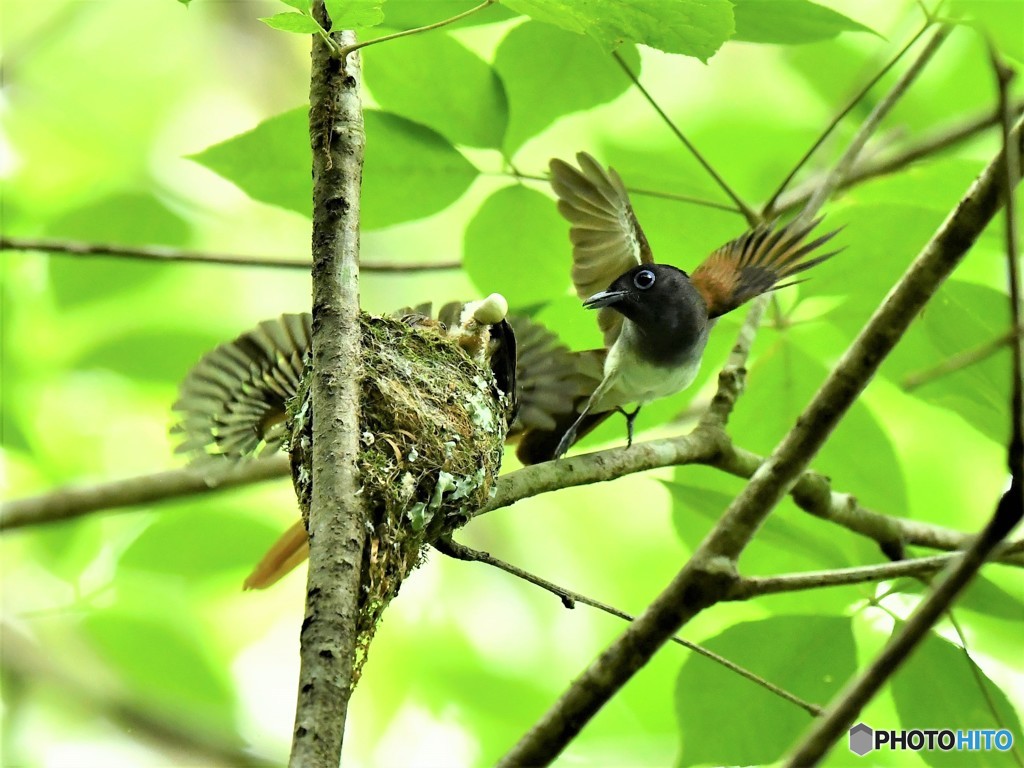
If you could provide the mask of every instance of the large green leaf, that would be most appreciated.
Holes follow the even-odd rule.
[[[361,227],[370,229],[424,217],[442,210],[461,196],[477,176],[477,170],[444,138],[425,126],[385,112],[368,110],[364,113],[366,142],[361,205]],[[253,129],[207,149],[192,158],[234,183],[254,199],[309,216],[311,211],[310,157],[307,108],[297,108],[268,119]]]
[[[82,630],[100,657],[114,670],[137,699],[174,715],[181,721],[205,725],[223,731],[231,731],[234,720],[235,698],[227,679],[227,671],[215,667],[207,652],[189,627],[188,617],[169,615],[163,621],[121,607],[90,612],[82,621]]]
[[[1007,591],[983,575],[977,575],[957,599],[956,608],[965,608],[998,618],[1017,623],[1024,621],[1024,598]],[[899,579],[893,586],[894,590],[906,593],[921,594],[929,587],[918,579]]]
[[[455,144],[500,148],[506,127],[508,112],[502,84],[494,70],[484,61],[448,34],[436,32],[430,34],[409,36],[391,41],[377,51],[368,51],[364,58],[364,76],[371,93],[381,107],[395,114],[421,123],[437,131]],[[454,87],[439,87],[438,72],[452,73]]]
[[[285,112],[265,120],[254,128],[210,147],[189,157],[233,183],[255,200],[277,206],[309,216],[311,212],[311,183],[310,178],[311,158],[308,128],[308,108],[302,107]]]
[[[223,340],[215,335],[181,329],[175,330],[164,328],[141,328],[137,326],[125,334],[105,340],[95,347],[85,351],[77,366],[81,368],[101,367],[115,371],[125,376],[138,380],[175,382],[180,380],[188,369],[196,363],[203,350],[211,349]]]
[[[425,126],[385,112],[368,110],[365,114],[367,145],[363,176],[361,211],[361,226],[367,230],[426,217],[442,210],[461,197],[478,175],[477,169],[443,137]]]
[[[631,83],[612,59],[591,39],[536,22],[525,22],[509,32],[495,52],[494,67],[503,81],[508,100],[508,125],[504,145],[510,155],[528,139],[544,130],[558,117],[608,102],[625,92]],[[640,73],[639,55],[633,46],[623,46],[619,52],[634,73]]]
[[[813,720],[806,711],[700,655],[692,654],[683,665],[678,678],[676,700],[682,743],[679,765],[765,765],[777,761]],[[849,618],[836,616],[789,615],[735,625],[700,644],[811,703],[824,706],[856,670],[856,652]]]
[[[500,0],[508,7],[535,19],[578,34],[586,34],[597,40],[607,52],[625,43],[640,43],[671,53],[679,53],[707,61],[735,31],[732,4],[726,0],[633,0],[627,4],[619,0],[590,0],[584,4],[577,0]]]
[[[1008,332],[1010,325],[1008,299],[1005,294],[990,288],[957,280],[948,280],[912,326],[883,369],[884,374],[901,383],[914,376],[999,338]],[[1010,376],[1009,348],[1005,346],[1000,350],[959,370],[939,375],[910,391],[916,397],[959,414],[976,429],[998,443],[1004,443],[1008,439]]]
[[[1018,0],[951,0],[947,9],[952,15],[963,14],[966,21],[977,26],[983,34],[989,36],[994,42],[1001,53],[1014,59],[1019,63],[1024,63],[1024,4]]]
[[[730,431],[740,445],[763,454],[768,454],[789,430],[827,376],[833,355],[839,352],[827,334],[823,322],[790,327],[772,340],[764,328],[757,342],[763,345],[749,371],[747,390],[739,400],[730,421]],[[888,434],[876,417],[862,401],[858,399],[851,407],[814,460],[813,467],[829,476],[837,489],[853,494],[868,507],[899,515],[906,508],[907,498],[901,466]]]
[[[451,18],[480,5],[479,0],[431,0],[427,2],[420,0],[389,0],[384,6],[385,22],[387,26],[402,29],[417,28]],[[493,23],[513,18],[518,14],[501,4],[495,3],[485,9],[450,24],[447,29]]]
[[[106,197],[71,211],[49,224],[47,234],[55,237],[128,246],[146,245],[180,246],[186,244],[190,231],[188,224],[153,195],[141,193],[122,193]],[[153,262],[110,257],[85,257],[54,255],[49,262],[49,275],[54,296],[60,305],[69,306],[110,297],[140,288],[165,272],[167,266]]]
[[[789,44],[809,43],[833,38],[843,32],[852,31],[874,33],[871,29],[829,8],[804,0],[733,0],[736,30],[733,39],[747,42]]]
[[[183,577],[191,581],[252,568],[282,531],[249,515],[220,508],[211,509],[207,503],[202,502],[162,515],[143,531],[121,555],[119,567],[174,577]]]
[[[502,293],[513,307],[524,307],[564,295],[570,288],[569,272],[563,253],[569,249],[564,223],[558,215],[551,199],[538,191],[517,185],[500,189],[488,198],[466,228],[463,265],[476,287],[484,294],[494,291]]]
[[[1021,722],[1005,694],[979,667],[972,668],[972,663],[959,648],[934,634],[929,634],[904,663],[889,684],[900,720],[899,727],[907,729],[1011,729],[1015,746],[1022,743]],[[1018,764],[1013,752],[970,751],[968,763],[972,766],[1013,766]],[[917,753],[929,765],[939,767],[965,765],[965,754],[955,751],[923,750]],[[896,724],[868,723],[874,727],[897,728]]]

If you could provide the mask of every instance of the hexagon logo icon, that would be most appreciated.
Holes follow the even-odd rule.
[[[862,722],[858,723],[849,730],[849,749],[859,756],[863,756],[873,750],[873,730],[869,726]]]

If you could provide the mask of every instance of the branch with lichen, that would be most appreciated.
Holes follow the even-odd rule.
[[[358,462],[360,410],[359,235],[360,192],[365,139],[360,94],[359,55],[350,58],[347,69],[332,54],[332,46],[319,37],[313,37],[309,122],[313,164],[312,279],[313,283],[312,444],[312,490],[308,526],[310,545],[305,614],[300,635],[300,669],[296,712],[289,766],[298,768],[339,764],[353,677],[362,560],[366,535],[366,513],[359,495]],[[323,0],[315,0],[312,14],[324,28],[331,28]],[[354,43],[354,33],[346,31],[329,35],[338,46]]]

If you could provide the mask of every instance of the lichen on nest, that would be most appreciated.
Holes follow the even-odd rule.
[[[400,320],[363,315],[359,476],[360,493],[368,518],[368,541],[363,558],[355,672],[357,678],[380,616],[410,571],[420,563],[424,546],[464,524],[491,497],[500,466],[504,440],[513,412],[511,398],[499,389],[491,371],[473,361],[458,345],[431,330],[416,328]],[[310,450],[312,426],[308,371],[289,407],[293,479],[307,530],[311,488]]]

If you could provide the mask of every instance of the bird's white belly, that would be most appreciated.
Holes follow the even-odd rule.
[[[629,334],[637,332],[628,320],[624,325],[621,334],[609,351],[605,362],[604,377],[611,385],[591,409],[597,411],[609,410],[632,403],[643,405],[657,399],[677,393],[691,384],[699,371],[706,335],[680,364],[675,366],[663,366],[651,364],[640,359],[633,353],[635,346],[629,342]]]

